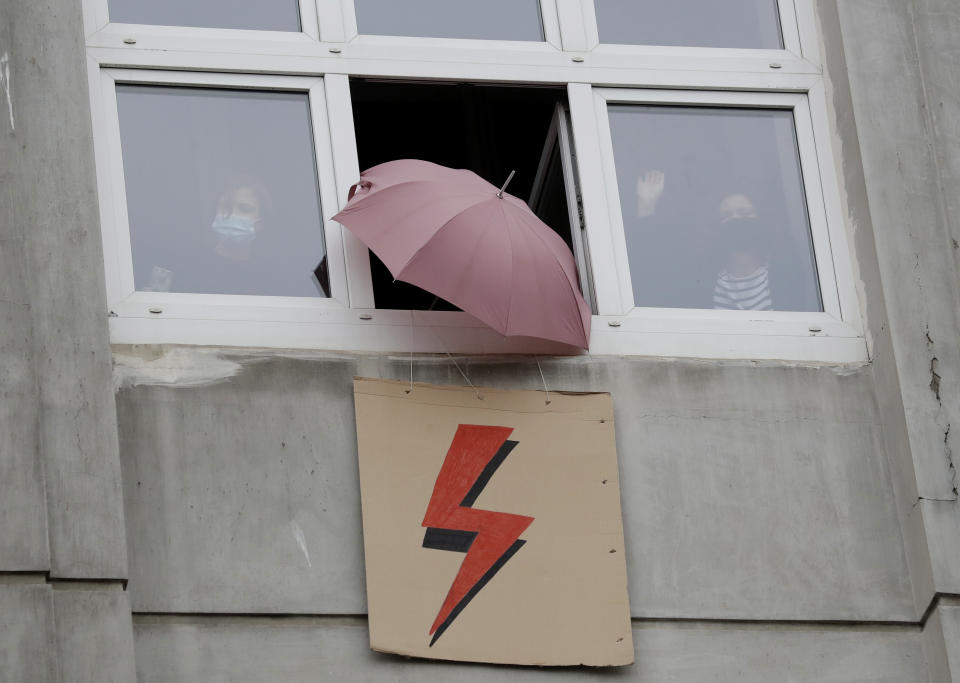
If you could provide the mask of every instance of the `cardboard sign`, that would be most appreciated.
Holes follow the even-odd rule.
[[[440,659],[532,665],[625,665],[633,662],[633,651],[611,395],[605,394],[574,395],[542,392],[435,386],[357,378],[355,389],[371,648],[378,651]]]

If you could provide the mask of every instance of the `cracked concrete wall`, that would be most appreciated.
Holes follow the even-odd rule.
[[[960,11],[956,3],[937,0],[846,0],[838,4],[853,105],[861,147],[867,199],[873,224],[902,401],[906,418],[906,434],[917,480],[918,514],[922,515],[933,571],[933,591],[944,593],[960,593],[960,506],[957,502],[957,473],[953,458],[955,427],[960,419],[960,391],[957,384],[960,367],[960,308],[958,304],[958,217],[956,202],[960,153],[955,129],[960,111],[956,85],[960,74],[956,48]]]
[[[876,391],[875,395],[881,420],[884,449],[887,456],[905,551],[913,588],[917,619],[924,613],[935,593],[934,583],[922,513],[918,506],[919,497],[916,471],[914,465],[891,329],[886,303],[885,281],[880,268],[861,151],[861,143],[852,99],[850,78],[844,46],[844,25],[841,21],[836,0],[817,0],[817,10],[822,39],[822,62],[825,66],[825,80],[830,115],[834,122],[834,164],[841,182],[841,195],[850,242],[853,246],[860,283],[858,287],[864,312]]]

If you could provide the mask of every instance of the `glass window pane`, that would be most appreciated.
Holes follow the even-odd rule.
[[[753,310],[822,311],[792,111],[778,110],[632,105],[610,105],[609,114],[623,219],[636,305],[649,307],[718,308]]]
[[[400,2],[396,0],[355,0],[358,29],[360,34],[402,36],[533,41],[544,40],[538,0],[407,0]]]
[[[324,238],[308,96],[304,93],[261,92],[179,87],[119,85],[117,90],[124,171],[136,290],[151,291],[292,296],[327,296]]]
[[[611,44],[744,48],[783,48],[777,0],[595,0],[600,42]]]
[[[298,0],[165,0],[146,2],[142,0],[109,0],[109,14],[111,22],[213,28],[289,31],[299,32],[301,28]]]

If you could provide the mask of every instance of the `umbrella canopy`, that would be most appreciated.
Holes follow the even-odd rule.
[[[585,348],[589,345],[591,313],[580,292],[574,257],[562,238],[533,214],[525,202],[498,189],[469,170],[456,170],[419,160],[396,160],[363,171],[360,182],[353,186],[346,207],[333,218],[351,230],[382,260],[395,278],[418,286],[445,299],[505,335],[517,335],[549,339]]]

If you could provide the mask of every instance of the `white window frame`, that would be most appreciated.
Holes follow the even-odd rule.
[[[301,0],[302,33],[173,27],[108,23],[107,0],[83,0],[112,340],[116,343],[172,343],[375,351],[489,353],[569,353],[571,348],[547,342],[502,337],[462,312],[375,310],[367,249],[355,236],[331,220],[359,175],[349,87],[349,77],[566,85],[596,303],[589,354],[645,355],[839,362],[862,362],[867,356],[832,151],[813,0],[779,0],[785,50],[598,45],[593,0],[541,0],[544,42],[437,39],[357,35],[353,0]],[[332,295],[326,299],[134,292],[121,162],[115,82],[291,90],[310,94]],[[633,308],[605,102],[618,101],[715,106],[772,106],[794,110],[825,313],[756,312]]]
[[[331,123],[327,113],[324,78],[289,77],[117,69],[101,69],[100,73],[101,107],[97,112],[101,126],[108,132],[96,139],[98,177],[107,181],[99,183],[101,207],[111,207],[101,218],[103,232],[108,305],[117,317],[149,318],[164,314],[185,319],[215,319],[219,317],[253,321],[268,319],[318,319],[324,311],[349,308],[347,266],[342,257],[344,228],[331,219],[339,207],[334,155],[330,140],[343,135],[330,135]],[[318,185],[330,279],[330,298],[194,294],[135,291],[132,255],[127,207],[116,86],[127,84],[194,87],[204,89],[221,89],[302,93],[308,96],[314,137]]]

